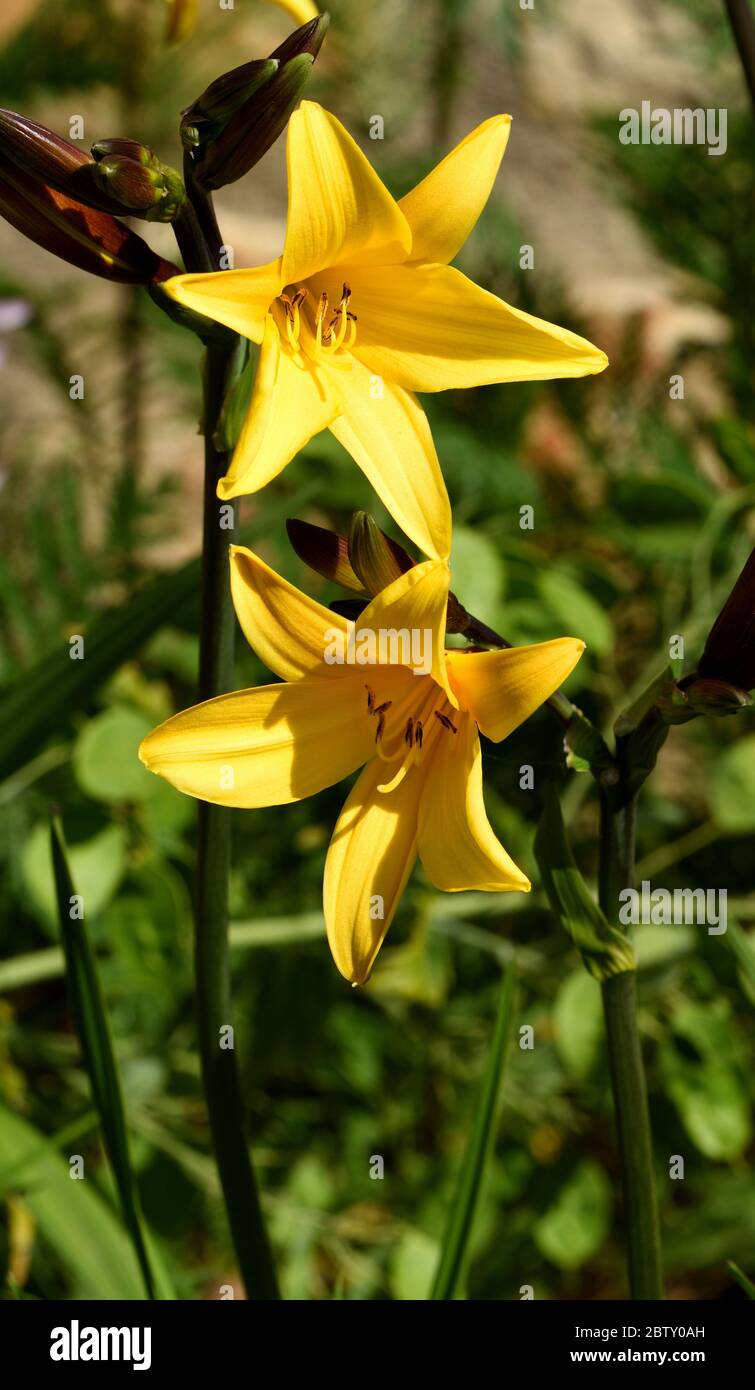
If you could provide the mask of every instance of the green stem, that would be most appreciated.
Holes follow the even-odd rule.
[[[274,1299],[280,1296],[245,1131],[242,1099],[234,1049],[220,1045],[232,1018],[228,940],[228,894],[231,846],[231,810],[203,802],[199,803],[195,908],[195,960],[199,1040],[203,1080],[213,1144],[233,1240],[248,1299]],[[199,695],[203,700],[228,691],[233,685],[234,617],[230,595],[229,546],[235,538],[235,529],[223,525],[229,515],[216,496],[217,482],[227,469],[227,456],[216,448],[215,433],[223,402],[235,367],[238,345],[207,343],[204,388],[205,479],[201,597]]]
[[[633,1299],[660,1300],[664,1298],[659,1224],[647,1093],[637,1018],[636,972],[625,971],[605,979],[602,990],[610,1075],[614,1101],[621,1165],[628,1254],[630,1292]],[[601,798],[601,824],[599,890],[600,904],[610,923],[615,920],[620,889],[633,886],[634,868],[636,802],[632,800],[618,811],[612,809],[605,794]]]

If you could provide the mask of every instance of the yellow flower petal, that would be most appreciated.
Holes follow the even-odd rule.
[[[412,229],[412,260],[421,260],[445,264],[452,260],[468,238],[488,200],[509,138],[512,117],[499,114],[483,122],[463,140],[408,194],[398,202]]]
[[[309,440],[333,421],[340,409],[340,403],[326,376],[303,365],[281,348],[279,333],[272,316],[268,315],[250,406],[227,473],[217,486],[218,497],[227,499],[256,492],[277,476]]]
[[[602,371],[609,363],[604,353],[576,334],[516,309],[479,287],[453,267],[419,264],[355,270],[350,279],[354,307],[359,316],[356,354],[369,370],[407,389],[430,392],[503,382],[575,377]]]
[[[369,978],[374,962],[397,907],[416,857],[417,817],[422,778],[409,774],[392,793],[383,794],[376,789],[385,776],[385,765],[375,758],[363,771],[347,799],[334,831],[326,861],[323,892],[325,918],[331,952],[341,974],[354,983],[363,983]]]
[[[262,341],[266,315],[271,305],[282,289],[281,263],[280,259],[260,267],[175,276],[164,283],[161,287],[179,304],[224,325],[257,343]]]
[[[458,733],[453,735],[446,731],[436,740],[425,776],[419,815],[419,853],[426,873],[437,888],[451,892],[469,889],[493,891],[529,891],[529,882],[500,844],[487,818],[483,798],[482,763],[479,739],[473,719],[468,714],[459,720]]]
[[[411,233],[406,219],[361,150],[337,119],[315,103],[304,101],[290,119],[287,144],[289,196],[288,220],[283,258],[283,283],[290,286],[312,275],[339,264],[384,264],[405,259],[411,248]]]
[[[366,761],[374,753],[374,722],[366,712],[362,675],[344,671],[337,686],[332,680],[302,680],[294,683],[267,686],[220,696],[178,714],[153,731],[142,743],[138,754],[145,765],[181,791],[205,801],[233,807],[254,808],[283,804],[302,799],[338,782]]]
[[[470,711],[481,730],[493,741],[502,741],[556,691],[577,664],[585,645],[580,639],[565,637],[542,643],[496,651],[482,652],[447,651],[446,658],[449,677],[463,707]]]
[[[319,10],[312,0],[272,0],[278,7],[286,11],[299,26],[303,25],[318,16]]]
[[[386,381],[374,382],[368,372],[354,357],[352,370],[329,370],[329,376],[339,394],[343,413],[330,424],[332,433],[356,461],[402,531],[428,556],[445,559],[451,550],[451,512],[445,485],[426,416],[415,397]]]
[[[450,575],[447,564],[442,561],[430,560],[413,567],[376,595],[357,620],[357,642],[361,631],[407,633],[406,639],[396,643],[400,664],[417,667],[411,639],[422,641],[422,649],[430,659],[431,669],[422,671],[424,675],[432,675],[437,684],[443,688],[454,707],[458,707],[458,701],[446,670],[445,625]]]
[[[253,552],[243,547],[231,546],[231,589],[235,612],[249,644],[268,668],[283,679],[292,681],[314,673],[321,679],[340,672],[340,666],[327,664],[323,656],[334,639],[332,635],[339,631],[346,643],[349,625],[345,619],[307,596],[279,575]]]

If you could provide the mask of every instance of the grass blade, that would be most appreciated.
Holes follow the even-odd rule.
[[[750,1300],[755,1300],[755,1285],[734,1261],[730,1260],[726,1262],[730,1271],[736,1281]]]
[[[454,1298],[464,1275],[468,1250],[485,1170],[493,1142],[501,1094],[507,1043],[511,1030],[515,978],[513,966],[509,965],[503,973],[501,990],[489,1056],[481,1087],[469,1142],[464,1157],[451,1207],[440,1259],[430,1296],[434,1300],[450,1300]]]
[[[156,1287],[146,1243],[137,1186],[132,1167],[119,1072],[114,1052],[108,1019],[93,954],[89,943],[83,916],[72,916],[77,899],[67,863],[61,830],[56,822],[51,827],[51,842],[61,931],[71,1002],[94,1099],[100,1118],[105,1145],[117,1184],[124,1220],[131,1238],[149,1298],[156,1298]]]

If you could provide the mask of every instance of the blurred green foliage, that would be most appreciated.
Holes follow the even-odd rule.
[[[485,748],[487,809],[500,837],[536,883],[527,900],[467,894],[441,901],[416,872],[370,986],[353,993],[335,972],[318,926],[323,855],[346,788],[288,808],[235,815],[232,896],[236,1043],[255,1154],[287,1298],[427,1298],[491,1037],[501,962],[517,956],[519,1023],[535,1028],[534,1049],[511,1048],[502,1118],[487,1176],[466,1286],[470,1297],[514,1299],[530,1284],[538,1297],[613,1298],[623,1293],[620,1199],[598,988],[554,924],[538,884],[532,844],[545,783],[564,774],[560,733],[543,711],[503,745]],[[728,324],[728,339],[715,350],[685,341],[677,370],[698,369],[716,383],[715,408],[669,402],[667,373],[646,367],[639,323],[627,322],[609,373],[600,379],[501,388],[426,398],[455,513],[454,587],[467,607],[518,643],[573,632],[590,648],[567,688],[603,728],[667,661],[669,636],[684,634],[689,669],[754,540],[755,452],[745,409],[753,387],[752,125],[731,115],[726,160],[693,148],[625,149],[599,125],[616,192],[670,263],[697,280]],[[234,1275],[199,1085],[190,951],[194,805],[141,769],[135,751],[145,730],[194,699],[197,630],[189,605],[74,709],[58,711],[54,731],[0,788],[0,941],[14,978],[0,1008],[0,1190],[30,1211],[36,1236],[25,1291],[35,1297],[138,1296],[138,1279],[103,1156],[57,954],[35,962],[58,941],[48,831],[51,808],[62,808],[73,877],[84,897],[118,1053],[144,1214],[179,1297],[213,1297]],[[641,801],[638,874],[667,887],[728,888],[730,933],[718,938],[692,927],[638,929],[639,986],[669,1287],[673,1297],[716,1297],[735,1288],[727,1258],[752,1271],[755,1216],[747,1157],[752,1145],[753,962],[755,789],[752,717],[696,722],[674,731]],[[41,475],[9,419],[0,424],[4,448],[0,677],[6,690],[46,651],[56,652],[99,613],[111,611],[159,568],[154,542],[184,524],[177,483],[141,475],[127,488],[115,445],[104,460],[99,446],[111,426],[111,397],[74,408],[58,393],[59,444]],[[284,510],[345,529],[351,510],[365,505],[389,528],[367,485],[328,434],[318,437],[250,510],[268,560],[326,602],[337,596],[304,570],[285,544]],[[20,105],[67,70],[75,90],[124,82],[100,19],[111,7],[80,1],[66,8],[69,67],[59,57],[56,6],[46,3],[0,54],[3,98]],[[83,314],[73,274],[65,287],[2,281],[1,290],[32,302],[34,319],[12,342],[29,378],[65,383]],[[515,305],[582,330],[558,286],[516,269],[521,235],[512,211],[493,205],[470,244],[476,276]],[[146,305],[138,333],[160,382],[153,399],[176,398],[191,439],[197,353],[190,338]],[[422,89],[439,145],[470,66],[439,45]],[[595,876],[596,814],[588,777],[572,773],[562,801],[576,857],[586,877]],[[430,165],[385,147],[374,156],[398,192]],[[359,90],[337,63],[319,92],[341,111],[359,105]],[[148,131],[172,130],[174,92],[138,97]],[[464,39],[467,5],[427,3],[443,34]],[[19,1260],[10,1219],[0,1235],[0,1265],[15,1275]],[[238,654],[239,686],[265,679],[262,665],[245,649]],[[495,39],[516,53],[517,32],[502,8]],[[352,9],[332,4],[349,44],[360,29]],[[69,1180],[69,1154],[84,1155],[88,1182]],[[535,792],[519,788],[521,764],[535,767]],[[671,1156],[684,1156],[684,1181],[669,1179]],[[534,530],[520,528],[520,507],[534,507]],[[372,1156],[384,1158],[384,1179],[370,1177]],[[700,40],[720,52],[721,26]]]

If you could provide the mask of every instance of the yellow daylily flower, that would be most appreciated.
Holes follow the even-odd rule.
[[[252,403],[228,471],[217,491],[225,499],[256,491],[276,476],[312,436],[328,427],[359,465],[402,530],[431,558],[448,558],[452,522],[447,495],[426,417],[414,394],[493,383],[579,376],[604,370],[607,356],[580,336],[508,306],[447,264],[466,241],[488,198],[509,136],[510,116],[495,116],[475,129],[408,195],[396,203],[340,121],[313,102],[303,102],[288,124],[289,211],[283,256],[263,267],[176,276],[163,287],[180,303],[220,322],[262,346]]]
[[[366,982],[418,854],[433,885],[443,890],[529,891],[529,882],[498,841],[484,810],[479,730],[499,742],[558,688],[580,658],[585,644],[573,637],[499,651],[444,650],[449,574],[447,564],[430,559],[407,571],[372,599],[355,624],[306,597],[247,548],[231,548],[231,586],[236,613],[250,645],[283,682],[216,697],[174,716],[144,739],[139,754],[145,765],[191,796],[228,807],[257,808],[294,802],[332,785],[364,765],[337,822],[327,856],[324,880],[324,915],[332,954],[340,972],[353,983]]]

